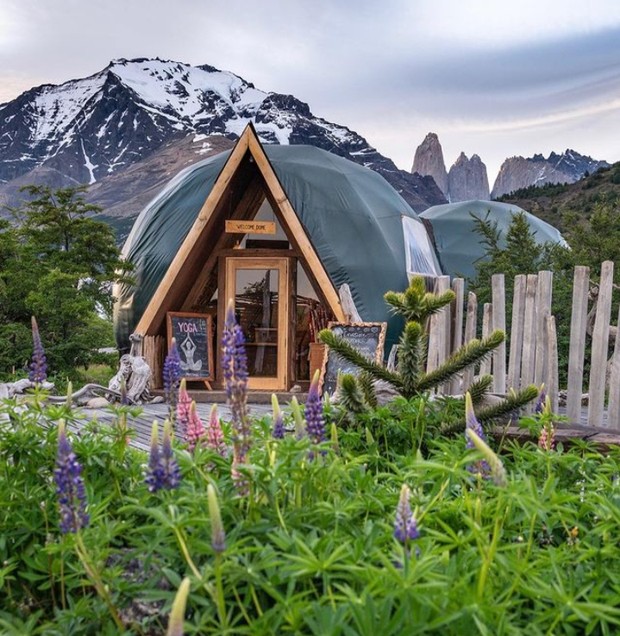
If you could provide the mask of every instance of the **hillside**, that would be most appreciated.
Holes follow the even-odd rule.
[[[515,191],[498,198],[498,201],[515,204],[553,225],[561,231],[565,231],[566,215],[574,213],[580,216],[589,216],[597,204],[609,203],[617,206],[620,202],[620,161],[607,168],[601,168],[593,174],[587,176],[572,184],[549,184],[538,187],[533,186]]]

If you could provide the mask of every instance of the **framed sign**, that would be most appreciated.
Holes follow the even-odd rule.
[[[345,340],[367,358],[378,363],[382,363],[387,327],[387,323],[338,323],[330,322],[327,327],[337,336]],[[324,360],[321,376],[322,391],[333,394],[337,385],[338,373],[357,375],[361,372],[358,367],[328,348]]]
[[[207,314],[176,312],[167,312],[167,324],[168,346],[175,337],[181,362],[182,376],[189,380],[208,380],[214,378],[212,339],[212,316]]]

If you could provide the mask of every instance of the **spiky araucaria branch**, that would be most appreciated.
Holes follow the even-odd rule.
[[[449,380],[456,374],[473,364],[482,360],[493,352],[505,339],[505,333],[497,329],[487,338],[480,340],[475,339],[463,346],[455,352],[438,368],[426,374],[420,378],[417,389],[419,393],[433,388]]]
[[[417,391],[417,387],[420,375],[423,371],[424,363],[427,356],[427,339],[421,324],[415,321],[411,321],[406,324],[399,342],[397,368],[397,370],[402,382],[402,394],[408,397],[414,395]]]
[[[407,321],[413,321],[423,323],[428,318],[450,303],[455,299],[455,293],[450,290],[446,291],[439,295],[432,293],[426,292],[424,277],[419,276],[413,278],[408,288],[403,292],[387,292],[384,296],[385,301],[391,306],[394,311],[404,316]]]
[[[517,410],[533,400],[537,397],[539,390],[536,385],[530,385],[517,392],[513,392],[508,394],[503,401],[495,405],[479,410],[476,414],[479,421],[484,424],[503,416],[511,413]]]
[[[399,390],[403,389],[401,379],[398,374],[391,372],[380,364],[370,360],[367,358],[345,340],[340,338],[327,328],[319,332],[319,339],[330,348],[347,360],[351,362],[364,371],[366,371],[376,378],[388,382],[394,386]]]
[[[464,387],[464,390],[470,393],[474,405],[479,404],[484,398],[486,394],[491,387],[493,380],[493,376],[489,374],[485,374],[472,383],[469,387]]]

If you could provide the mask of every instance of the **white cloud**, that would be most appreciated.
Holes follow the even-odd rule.
[[[521,0],[511,3],[492,0],[382,0],[287,2],[281,0],[209,2],[198,0],[107,0],[103,3],[80,0],[4,0],[0,8],[0,103],[40,83],[57,83],[95,73],[116,57],[160,57],[195,64],[208,64],[237,73],[263,90],[290,93],[307,102],[314,113],[355,129],[403,168],[410,168],[415,147],[431,129],[439,134],[449,163],[461,152],[478,153],[493,172],[507,155],[540,153],[575,145],[578,151],[609,159],[620,159],[619,151],[610,147],[615,136],[605,126],[618,123],[620,84],[620,4],[615,0]]]

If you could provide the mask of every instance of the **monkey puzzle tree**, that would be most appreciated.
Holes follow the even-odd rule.
[[[361,369],[362,373],[357,377],[346,374],[340,377],[341,404],[352,413],[366,412],[376,406],[375,381],[379,380],[387,383],[405,398],[413,398],[439,387],[470,366],[480,362],[504,341],[505,334],[498,329],[482,340],[475,339],[465,344],[434,370],[425,372],[428,350],[428,319],[455,298],[452,291],[436,294],[427,292],[423,277],[414,277],[405,293],[387,292],[384,298],[394,311],[402,315],[406,322],[399,341],[396,369],[392,371],[381,365],[366,358],[347,342],[327,329],[320,332],[320,339],[338,354]],[[478,410],[477,417],[482,423],[513,412],[537,396],[538,388],[532,385],[517,392],[512,392],[498,403]],[[469,390],[475,403],[479,403],[489,388],[492,380],[491,376],[483,376],[471,386],[463,388],[463,394]]]

